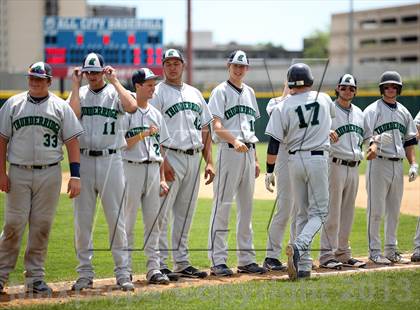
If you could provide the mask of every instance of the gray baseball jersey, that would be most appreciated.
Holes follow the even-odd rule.
[[[349,243],[349,239],[353,222],[355,203],[359,181],[358,162],[363,159],[362,147],[363,141],[363,112],[356,106],[352,104],[348,110],[342,107],[336,101],[336,116],[332,121],[332,125],[331,129],[335,131],[339,138],[338,142],[331,144],[330,151],[329,190],[329,212],[327,218],[321,231],[321,241],[320,264],[325,264],[330,260],[335,259],[343,263],[347,263],[351,257],[351,249]]]
[[[138,108],[136,112],[132,114],[126,114],[124,118],[124,123],[123,127],[126,131],[126,138],[130,138],[149,129],[150,125],[154,125],[159,129],[159,133],[153,136],[147,136],[144,140],[137,143],[131,148],[124,150],[122,156],[124,160],[128,160],[136,162],[153,161],[162,162],[163,158],[160,152],[160,144],[170,139],[168,130],[165,122],[160,112],[155,108],[149,104],[147,108],[145,109]]]
[[[61,167],[57,163],[63,159],[63,144],[72,139],[82,134],[83,130],[71,108],[61,99],[51,93],[43,101],[35,102],[29,97],[28,91],[9,98],[0,111],[0,135],[8,141],[8,160],[11,164],[8,173],[11,186],[7,194],[6,205],[4,217],[5,221],[3,230],[0,236],[0,284],[4,285],[10,272],[14,269],[19,253],[20,242],[29,221],[29,229],[27,247],[24,260],[25,270],[25,283],[29,285],[44,278],[45,274],[44,264],[47,251],[48,239],[60,193],[61,183]]]
[[[252,214],[253,198],[255,182],[255,147],[250,147],[247,153],[240,153],[223,141],[218,138],[214,140],[221,142],[218,148],[216,171],[216,176],[214,184],[214,196],[212,214],[210,220],[210,228],[208,242],[209,251],[208,256],[213,266],[226,264],[228,253],[227,240],[229,215],[233,199],[236,197],[238,211],[237,238],[238,260],[239,266],[244,266],[255,262],[255,252],[253,248]],[[254,128],[255,120],[260,116],[253,89],[242,83],[242,90],[238,89],[228,82],[223,82],[214,89],[209,100],[209,107],[212,114],[221,120],[222,126],[238,140],[248,143],[254,143],[258,141]]]
[[[194,149],[200,149],[203,147],[202,140],[201,128],[208,125],[212,121],[212,117],[209,111],[207,104],[199,90],[187,84],[183,83],[181,87],[177,87],[161,81],[156,87],[155,94],[150,103],[160,111],[165,121],[171,136],[170,140],[165,141],[162,145],[166,147],[174,148],[183,150]]]
[[[419,254],[420,254],[420,216],[417,225],[416,233],[414,238],[415,252]],[[419,111],[414,120],[417,126],[420,126],[420,111]],[[419,138],[418,144],[420,147],[420,140]]]
[[[65,142],[81,134],[83,130],[70,107],[60,98],[51,93],[43,102],[37,103],[32,102],[27,92],[25,92],[14,96],[7,100],[2,109],[0,121],[0,134],[7,139],[9,139],[8,154],[8,162],[23,165],[44,165],[58,162],[63,159],[63,154],[62,147]]]
[[[403,169],[402,160],[405,156],[404,142],[415,137],[416,129],[411,114],[402,104],[398,103],[392,106],[387,105],[381,98],[367,107],[364,112],[364,138],[368,141],[375,135],[389,132],[392,136],[392,143],[384,145],[379,143],[378,148],[377,158],[369,161],[366,176],[366,182],[368,197],[368,240],[370,257],[373,258],[381,254],[381,245],[380,230],[381,219],[385,212],[385,245],[384,252],[385,256],[393,256],[397,250],[397,236],[396,236],[403,190]]]
[[[289,171],[294,202],[297,214],[296,225],[296,238],[293,244],[298,248],[300,256],[299,270],[310,271],[312,267],[312,261],[309,251],[313,238],[321,227],[328,212],[328,164],[329,134],[331,123],[331,117],[335,117],[335,108],[331,99],[327,94],[310,91],[288,96],[282,104],[276,106],[273,110],[265,132],[280,142],[286,143],[289,154]]]
[[[255,122],[260,116],[258,107],[254,91],[252,88],[243,83],[242,91],[240,92],[228,82],[223,82],[216,87],[212,92],[209,101],[209,107],[213,116],[217,117],[222,120],[222,123],[225,129],[229,131],[235,138],[243,142],[256,143],[258,140],[255,134]],[[220,142],[218,136],[214,134],[212,139],[216,142]]]

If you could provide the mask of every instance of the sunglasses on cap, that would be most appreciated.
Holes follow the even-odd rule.
[[[356,90],[356,88],[352,86],[340,86],[339,89],[341,91],[346,91],[348,88],[351,92],[355,92]]]

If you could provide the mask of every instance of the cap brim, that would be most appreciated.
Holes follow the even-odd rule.
[[[162,62],[163,63],[168,60],[171,59],[177,59],[184,63],[184,59],[177,56],[171,56],[164,58]]]
[[[228,61],[228,64],[234,64],[248,66],[250,65],[247,63],[235,61]]]
[[[149,78],[145,78],[145,81],[150,80],[156,80],[160,78],[162,78],[158,75],[155,75],[151,76],[147,77]]]
[[[102,72],[103,70],[103,68],[93,67],[85,67],[84,69],[83,67],[81,71],[84,72]]]
[[[52,78],[52,76],[51,75],[47,75],[34,73],[28,73],[24,75],[27,76],[32,76],[45,79]]]

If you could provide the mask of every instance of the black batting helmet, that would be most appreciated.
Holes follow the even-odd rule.
[[[384,85],[387,84],[393,84],[397,85],[397,94],[400,95],[401,93],[403,82],[402,84],[402,79],[399,73],[395,71],[386,71],[381,75],[379,85],[380,93],[383,94],[384,92]]]
[[[309,66],[303,63],[296,63],[289,67],[287,74],[288,85],[290,89],[291,88],[303,86],[312,86],[313,84],[314,79],[311,70]]]

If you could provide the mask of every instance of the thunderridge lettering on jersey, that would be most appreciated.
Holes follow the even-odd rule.
[[[360,127],[353,124],[347,124],[345,125],[340,127],[335,130],[337,133],[337,134],[339,137],[346,133],[354,132],[359,134],[359,135],[363,137],[363,128]]]
[[[200,106],[194,103],[190,102],[179,102],[170,107],[169,109],[165,111],[165,115],[166,114],[171,118],[179,112],[182,111],[186,110],[190,110],[198,113],[201,114],[202,110]]]
[[[81,110],[82,116],[86,115],[87,116],[100,115],[98,116],[110,117],[114,119],[117,119],[118,113],[118,111],[114,109],[104,108],[106,107],[93,106],[95,107],[82,107]]]
[[[57,135],[60,129],[60,125],[54,121],[50,119],[42,117],[43,116],[28,116],[26,117],[20,118],[16,120],[13,122],[13,126],[15,130],[18,130],[23,127],[30,126],[41,126],[50,129]]]
[[[236,115],[240,113],[250,115],[254,117],[256,116],[256,111],[250,107],[242,105],[238,105],[231,108],[226,111],[225,114],[226,119],[228,120]]]
[[[381,125],[373,130],[379,134],[380,134],[384,132],[389,131],[396,129],[398,129],[404,136],[407,130],[405,126],[397,122],[390,122]]]

